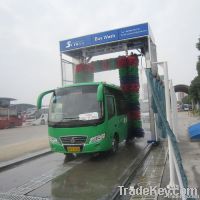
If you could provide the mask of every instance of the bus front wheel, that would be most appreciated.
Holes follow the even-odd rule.
[[[118,150],[119,144],[119,140],[117,135],[115,134],[112,140],[112,146],[111,151],[112,153],[116,153]]]
[[[76,154],[72,153],[69,153],[65,154],[65,161],[70,161],[75,159],[76,158]]]

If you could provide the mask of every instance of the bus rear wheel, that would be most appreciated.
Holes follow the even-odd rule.
[[[116,153],[118,151],[119,145],[119,140],[116,134],[115,134],[112,140],[112,146],[111,151],[112,153]]]

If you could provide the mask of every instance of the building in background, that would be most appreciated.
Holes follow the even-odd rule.
[[[11,102],[16,100],[17,99],[3,97],[1,98],[0,99],[0,129],[9,128],[19,126],[23,125],[22,124],[22,116],[18,113],[16,108],[11,105]]]
[[[182,102],[182,100],[186,95],[187,97],[187,94],[183,92],[178,92],[177,97],[178,97],[178,101]]]
[[[16,108],[17,112],[20,113],[26,112],[28,109],[36,109],[36,106],[31,104],[22,103],[20,104],[12,104],[12,107]]]

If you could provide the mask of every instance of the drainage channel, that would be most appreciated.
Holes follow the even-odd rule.
[[[148,195],[141,194],[141,189],[153,187],[154,188],[160,188],[164,171],[168,155],[168,152],[165,143],[162,143],[158,146],[153,148],[152,150],[146,158],[145,160],[135,174],[130,184],[126,185],[127,191],[121,189],[120,194],[121,192],[120,197],[116,198],[122,200],[153,200],[158,199],[158,197],[156,193],[152,194],[146,194]]]
[[[38,197],[34,197],[22,195],[14,195],[4,194],[0,194],[0,200],[50,200],[48,198]]]
[[[130,164],[125,170],[124,172],[119,179],[120,179],[119,184],[114,186],[114,188],[111,193],[106,195],[102,198],[99,200],[116,200],[120,198],[120,191],[119,186],[123,186],[125,187],[130,184],[130,182],[137,171],[141,166],[144,161],[150,152],[152,148],[152,144],[148,144],[145,149],[140,153],[138,155]]]

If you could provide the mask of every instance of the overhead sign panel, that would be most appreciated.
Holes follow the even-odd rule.
[[[92,46],[104,44],[109,43],[116,42],[129,39],[136,38],[149,35],[149,32],[148,23],[143,23],[145,24],[141,24],[123,28],[118,29],[104,32],[93,34],[76,38],[60,41],[60,51],[62,52],[66,52],[71,50],[80,49]]]
[[[115,41],[119,40],[118,39],[118,31],[116,30],[112,30],[114,31],[109,31],[95,34],[91,35],[92,43],[92,45],[96,45],[100,44],[109,43]]]

